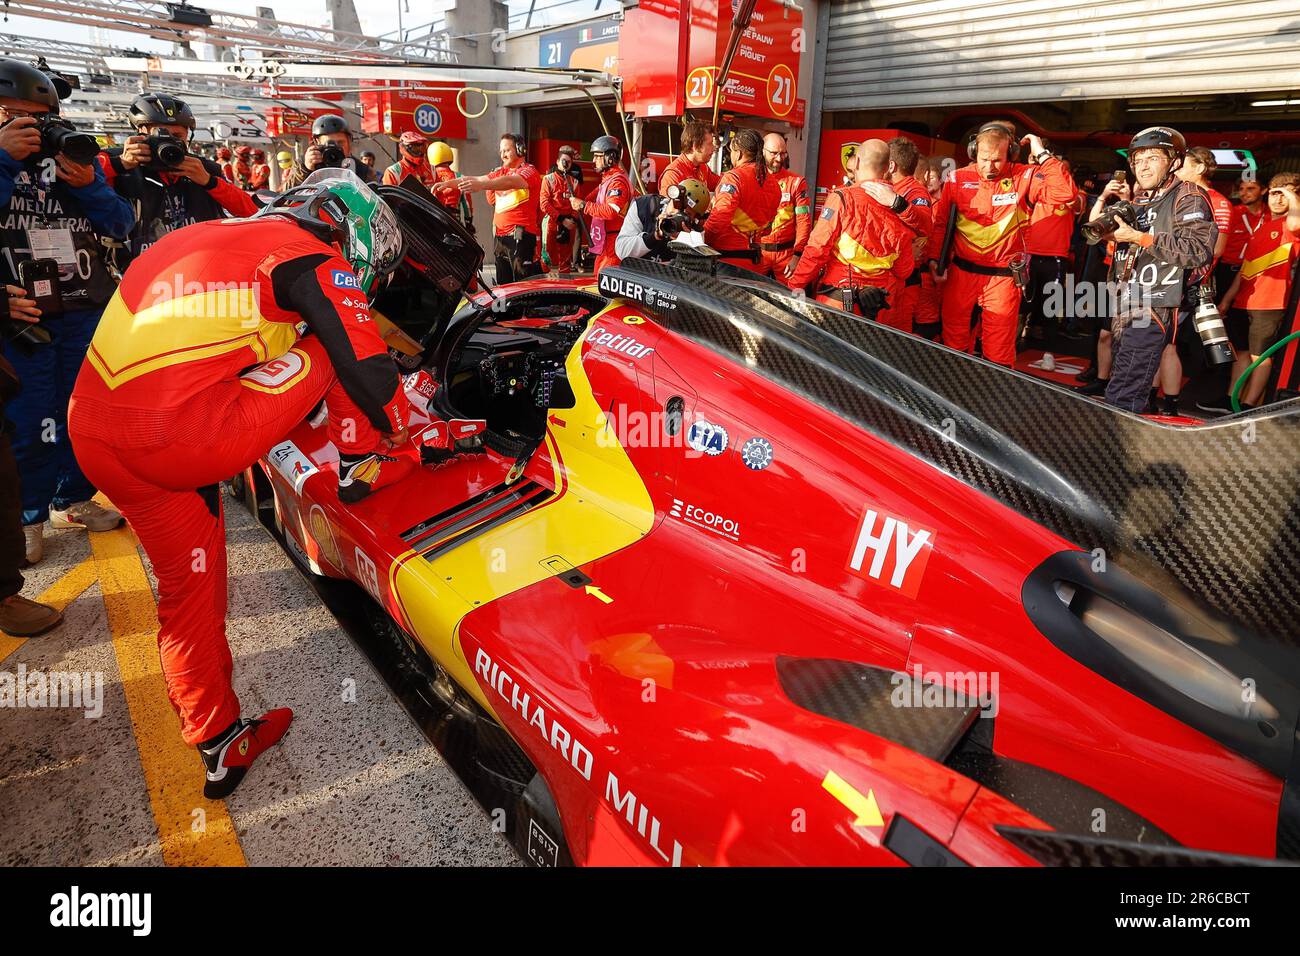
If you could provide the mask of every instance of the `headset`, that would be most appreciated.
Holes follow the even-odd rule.
[[[1021,145],[1013,129],[1003,122],[989,122],[981,126],[970,138],[967,145],[967,154],[970,160],[975,161],[977,154],[977,140],[984,133],[996,130],[1005,133],[1009,141],[1007,156],[1007,160],[1013,163],[1018,161],[1020,155]]]
[[[526,141],[523,135],[518,133],[507,133],[502,135],[502,139],[508,136],[512,137],[512,144],[514,148],[516,158],[525,158],[526,154]]]

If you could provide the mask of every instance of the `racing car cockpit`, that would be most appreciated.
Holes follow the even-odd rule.
[[[488,292],[488,302],[470,300],[465,293],[474,286],[484,255],[474,238],[419,184],[409,181],[399,186],[380,187],[379,191],[397,215],[406,242],[404,259],[371,309],[394,358],[406,373],[427,372],[436,387],[427,405],[431,416],[448,422],[472,420],[487,422],[485,430],[475,439],[500,454],[516,458],[529,452],[545,435],[547,410],[572,407],[575,400],[565,374],[565,360],[592,316],[607,305],[605,297],[575,288],[537,288],[502,298]],[[456,436],[450,436],[449,449],[456,446]]]

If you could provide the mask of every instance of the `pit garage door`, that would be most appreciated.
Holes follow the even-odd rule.
[[[1275,90],[1295,88],[1300,71],[1300,7],[1295,0],[1018,0],[983,5],[967,0],[830,0],[823,110],[852,110],[923,106]]]

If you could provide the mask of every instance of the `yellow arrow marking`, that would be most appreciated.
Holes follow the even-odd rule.
[[[224,802],[207,800],[202,796],[203,770],[197,750],[182,740],[178,718],[169,703],[157,645],[158,624],[156,602],[138,552],[136,539],[128,527],[90,535],[90,541],[145,781],[166,865],[244,866],[246,860]],[[196,809],[203,810],[206,825],[195,833]]]
[[[46,590],[35,598],[37,602],[49,605],[60,611],[64,610],[95,582],[95,569],[91,561],[87,559],[68,570]],[[4,660],[27,640],[0,632],[0,663]]]
[[[881,827],[885,824],[873,791],[869,790],[865,796],[850,784],[832,771],[828,771],[822,783],[824,788],[855,815],[854,826]]]
[[[586,585],[585,590],[588,595],[592,595],[599,599],[602,603],[607,604],[613,603],[614,599],[606,595],[598,586]]]

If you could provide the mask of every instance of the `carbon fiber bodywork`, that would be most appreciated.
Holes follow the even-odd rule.
[[[999,826],[996,830],[1005,838],[1045,866],[1069,866],[1073,867],[1114,866],[1128,867],[1171,866],[1219,867],[1228,866],[1286,866],[1291,864],[1261,858],[1216,853],[1173,846],[1157,846],[1049,831]]]
[[[911,701],[916,688],[912,675],[849,661],[777,657],[777,670],[783,691],[795,703],[804,708],[888,739],[937,761],[943,761],[978,716],[978,702],[953,693],[952,706],[932,705],[920,707],[900,706],[894,700]]]
[[[732,281],[642,260],[631,260],[601,273],[600,291],[633,299],[657,312],[670,329],[756,371],[927,461],[1089,551],[1098,550],[1157,591],[1181,587],[1224,618],[1227,627],[1243,627],[1294,648],[1300,640],[1300,403],[1292,402],[1193,429],[1165,425],[1094,402],[1064,388],[957,353],[930,342],[781,292],[769,283]]]

